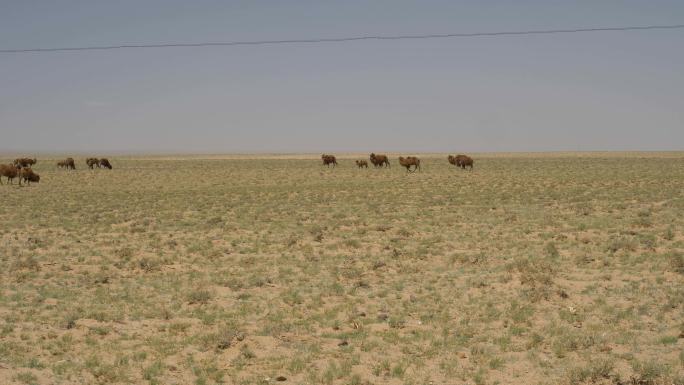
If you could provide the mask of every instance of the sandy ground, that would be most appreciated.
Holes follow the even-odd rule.
[[[446,154],[422,154],[422,172],[405,173],[391,153],[391,169],[357,169],[352,160],[368,158],[363,154],[336,154],[341,164],[334,169],[322,166],[318,154],[264,155],[110,156],[114,170],[88,170],[79,156],[76,172],[56,169],[56,157],[38,156],[39,184],[0,186],[0,384],[149,384],[558,384],[678,384],[684,382],[684,153],[600,153],[475,154],[475,171],[461,171],[446,163]]]

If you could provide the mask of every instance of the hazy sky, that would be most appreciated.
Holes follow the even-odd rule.
[[[466,38],[294,45],[94,51],[87,52],[0,54],[0,151],[157,152],[196,152],[477,151],[612,150],[684,150],[684,30],[584,33],[560,35]],[[684,1],[550,1],[459,1],[393,0],[371,1],[189,1],[185,0],[49,1],[4,0],[0,2],[0,49],[35,47],[306,38],[374,34],[418,34],[684,23]]]

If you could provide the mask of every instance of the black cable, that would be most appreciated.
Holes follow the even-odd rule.
[[[649,30],[680,29],[684,28],[684,23],[675,25],[659,25],[612,27],[583,28],[567,29],[541,30],[514,31],[459,33],[412,35],[391,35],[387,36],[377,35],[360,36],[352,37],[275,40],[243,41],[216,42],[184,43],[140,44],[127,44],[104,46],[65,47],[45,48],[0,49],[0,53],[27,53],[32,52],[36,53],[68,51],[107,50],[134,48],[158,48],[191,47],[233,46],[291,44],[302,44],[357,41],[366,40],[395,40],[418,39],[450,38],[485,37],[499,36],[526,35],[557,34],[567,33],[590,32],[619,31]]]

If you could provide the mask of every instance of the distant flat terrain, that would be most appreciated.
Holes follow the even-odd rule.
[[[339,167],[323,167],[318,155],[283,155],[109,156],[114,170],[87,169],[84,156],[75,156],[77,171],[58,170],[56,161],[67,156],[37,157],[40,182],[29,187],[3,184],[0,193],[0,384],[418,384],[684,384],[684,152],[600,153],[476,154],[473,172],[458,169],[446,162],[446,154],[408,154],[421,157],[422,172],[406,173],[392,153],[390,169],[358,169],[353,161],[368,155],[338,154]]]

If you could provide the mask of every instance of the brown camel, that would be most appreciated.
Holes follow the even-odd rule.
[[[99,161],[100,168],[101,167],[106,168],[111,170],[112,168],[112,166],[107,158],[101,158]]]
[[[399,161],[400,165],[406,168],[408,173],[409,172],[415,172],[416,170],[420,170],[420,159],[416,157],[410,156],[405,158],[403,157],[399,157]],[[414,168],[413,171],[410,170],[411,166],[415,167]]]
[[[76,169],[75,162],[73,158],[69,157],[64,160],[58,161],[57,164],[59,168],[63,168],[75,170]]]
[[[37,163],[37,159],[36,158],[30,159],[32,158],[16,158],[13,163],[15,167],[20,168],[30,167]]]
[[[2,184],[2,177],[7,177],[9,185],[13,183],[13,179],[17,177],[19,173],[19,169],[15,166],[12,164],[1,164],[0,167],[0,184]]]
[[[321,158],[323,162],[323,165],[325,165],[329,167],[332,163],[333,167],[334,168],[337,164],[336,157],[333,155],[322,154]]]
[[[373,153],[371,153],[369,157],[369,158],[371,162],[376,168],[379,167],[385,166],[386,167],[390,167],[390,165],[389,158],[385,155],[377,155]]]
[[[94,169],[94,167],[100,167],[100,160],[97,158],[87,158],[86,161],[86,163],[90,169]]]
[[[24,168],[20,170],[19,175],[19,184],[21,185],[22,180],[25,181],[30,187],[30,183],[33,182],[38,183],[40,180],[40,176],[34,172],[31,168]]]
[[[468,156],[460,154],[455,157],[456,159],[456,163],[457,167],[462,167],[460,168],[464,169],[468,166],[472,171],[474,162],[472,158]]]

